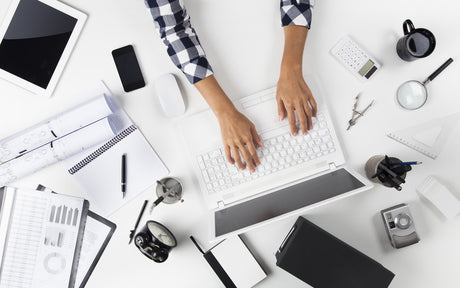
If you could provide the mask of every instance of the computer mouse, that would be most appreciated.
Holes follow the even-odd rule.
[[[163,75],[156,79],[155,84],[156,91],[161,104],[162,108],[165,113],[167,117],[174,117],[182,115],[185,111],[185,106],[184,101],[177,82],[173,74],[168,73]]]

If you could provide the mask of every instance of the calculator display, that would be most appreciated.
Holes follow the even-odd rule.
[[[368,60],[362,67],[358,72],[361,76],[364,76],[367,71],[369,71],[369,70],[373,65],[374,67],[374,62],[372,60]]]

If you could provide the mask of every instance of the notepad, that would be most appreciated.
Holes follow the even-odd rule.
[[[227,288],[249,288],[254,286],[265,278],[266,274],[260,266],[252,254],[239,236],[232,236],[222,241],[207,251],[204,252],[193,237],[190,237],[208,263],[225,286]]]
[[[108,116],[112,123],[112,128],[119,132],[113,138],[96,148],[87,150],[63,161],[67,171],[77,179],[84,190],[87,198],[91,203],[92,209],[105,217],[111,214],[162,178],[168,175],[169,171],[162,161],[138,128],[118,104],[104,84],[100,84],[89,93],[96,95],[103,93],[110,101],[113,113]],[[127,169],[126,180],[126,193],[124,198],[121,189],[121,160],[123,154],[126,154],[126,165]]]

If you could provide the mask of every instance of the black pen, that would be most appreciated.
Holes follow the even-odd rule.
[[[385,171],[386,172],[392,177],[397,179],[398,180],[402,183],[405,183],[405,180],[398,175],[393,171],[383,164],[381,163],[379,163],[378,167]]]
[[[129,239],[129,244],[131,243],[135,235],[136,230],[143,215],[146,207],[148,203],[148,200],[145,200],[143,205],[138,216],[137,220],[135,224],[135,226],[133,230],[130,230],[130,236],[129,234],[130,241]]]
[[[121,170],[121,189],[124,199],[126,192],[126,154],[124,154],[122,155]]]

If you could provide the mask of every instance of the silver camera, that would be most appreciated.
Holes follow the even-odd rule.
[[[381,213],[388,237],[389,237],[391,244],[394,248],[400,248],[408,246],[419,242],[420,240],[415,230],[413,219],[407,204],[400,204],[381,211]]]

